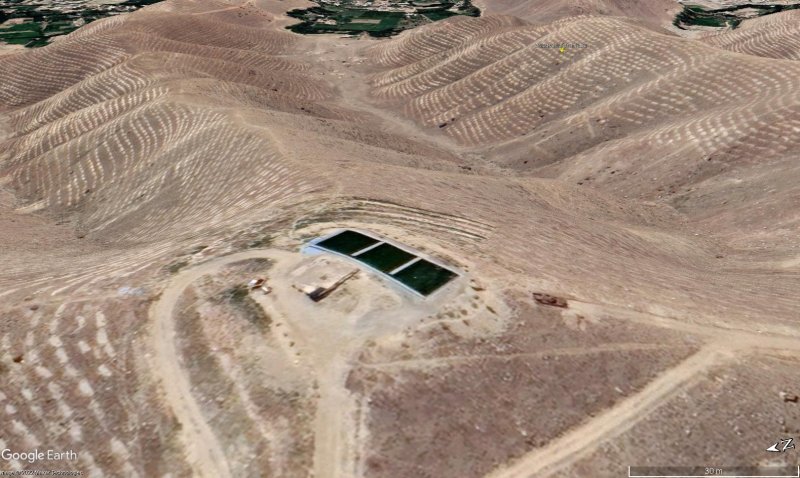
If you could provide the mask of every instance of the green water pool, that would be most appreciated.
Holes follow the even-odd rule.
[[[383,274],[389,278],[423,296],[428,296],[458,276],[456,272],[422,258],[419,254],[377,238],[352,230],[345,230],[312,242],[310,246],[344,255],[369,267]]]
[[[420,260],[396,273],[393,277],[399,281],[417,291],[423,295],[428,295],[438,289],[451,280],[457,275],[454,272],[425,260]]]
[[[383,272],[388,273],[416,258],[414,255],[387,243],[384,243],[357,256],[357,259]]]
[[[349,255],[359,251],[371,245],[378,244],[378,240],[355,231],[347,230],[324,240],[316,244],[319,247],[344,254]]]

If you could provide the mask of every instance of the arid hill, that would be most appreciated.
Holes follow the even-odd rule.
[[[737,29],[705,37],[703,41],[716,47],[731,51],[755,56],[796,60],[800,60],[800,27],[798,23],[800,12],[796,9],[744,21]]]
[[[452,18],[382,40],[289,34],[284,12],[302,2],[170,0],[133,13],[92,23],[44,48],[0,56],[0,349],[2,449],[75,449],[80,460],[57,466],[95,476],[454,477],[570,476],[592,468],[587,460],[608,450],[595,476],[619,476],[631,464],[672,464],[714,436],[728,440],[725,448],[708,455],[717,462],[762,462],[764,438],[795,433],[800,273],[799,63],[758,46],[788,14],[746,22],[747,28],[697,40],[682,39],[640,19],[670,8],[665,2],[537,3],[489,8],[513,14]],[[461,275],[430,298],[416,298],[367,268],[319,303],[300,292],[314,281],[329,281],[357,267],[337,255],[303,253],[306,241],[339,228],[355,228],[385,237],[449,265]],[[668,434],[676,439],[659,452],[632,448],[631,441]],[[245,286],[253,277],[267,277],[270,295]],[[0,463],[0,470],[28,468],[20,460]]]
[[[499,17],[434,24],[388,44],[375,46],[369,52],[382,71],[372,78],[374,94],[426,126],[439,127],[443,133],[503,167],[528,175],[554,177],[571,184],[596,187],[617,196],[669,204],[687,216],[703,234],[718,233],[738,249],[784,251],[793,259],[797,246],[791,232],[799,226],[790,206],[798,200],[796,154],[800,146],[800,98],[794,84],[800,68],[796,62],[727,53],[698,42],[658,33],[625,19],[593,17],[565,20],[543,27],[522,25],[499,29]],[[543,48],[556,43],[585,44],[586,48]]]

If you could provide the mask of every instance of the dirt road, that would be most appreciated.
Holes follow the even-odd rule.
[[[153,353],[151,357],[153,374],[160,380],[166,402],[181,425],[181,436],[194,476],[220,478],[232,476],[224,452],[191,393],[192,388],[189,378],[175,344],[175,326],[173,314],[176,303],[185,289],[193,282],[204,275],[215,271],[229,263],[251,258],[269,258],[270,254],[260,251],[249,251],[215,259],[207,263],[183,271],[176,275],[151,308],[150,313],[153,323],[151,342]]]
[[[796,330],[764,331],[756,324],[752,330],[726,328],[718,325],[706,326],[654,315],[595,304],[572,301],[576,311],[599,318],[607,316],[693,334],[707,339],[706,345],[683,362],[661,374],[642,389],[597,416],[570,430],[545,446],[532,451],[515,462],[494,471],[487,478],[545,477],[566,467],[590,453],[603,442],[624,433],[663,403],[701,379],[706,370],[749,353],[790,351],[800,353]],[[175,344],[174,308],[183,291],[196,280],[233,262],[257,258],[277,260],[286,257],[287,252],[254,250],[218,258],[183,271],[175,276],[152,307],[152,367],[162,385],[166,402],[181,425],[181,437],[195,476],[224,477],[232,476],[224,451],[191,393],[192,386]],[[298,343],[308,343],[308,349],[317,351],[306,358],[318,377],[320,388],[315,430],[314,475],[321,478],[343,478],[358,475],[356,427],[359,406],[343,385],[347,367],[347,351],[357,344],[353,326],[357,322],[343,319],[338,321],[323,321],[337,326],[321,327],[317,324],[287,323],[295,331]],[[304,316],[302,301],[297,302],[287,285],[276,285],[275,293],[259,301],[271,315],[286,319],[291,315]],[[611,348],[629,349],[648,348],[640,344],[617,344]],[[374,367],[409,366],[403,362],[370,364]],[[567,349],[563,353],[580,354],[588,351]],[[282,265],[278,264],[276,272],[286,273]],[[469,360],[471,357],[459,357],[455,360]],[[297,314],[287,314],[290,309]]]
[[[574,310],[597,318],[608,317],[694,334],[709,340],[703,348],[676,366],[664,372],[639,391],[597,416],[570,430],[545,446],[533,450],[516,461],[493,471],[485,478],[541,478],[546,477],[578,461],[593,451],[604,442],[620,435],[645,418],[660,405],[703,378],[704,373],[712,368],[748,354],[768,352],[773,353],[787,352],[800,353],[800,342],[797,338],[798,331],[793,329],[761,330],[761,324],[753,324],[753,330],[700,325],[660,316],[596,304],[572,301],[571,306]]]
[[[486,478],[525,478],[535,476],[545,476],[585,456],[594,449],[594,445],[624,433],[660,405],[685,388],[693,381],[699,379],[701,373],[718,364],[731,355],[723,344],[714,343],[708,345],[678,365],[659,376],[638,393],[629,396],[623,401],[596,417],[572,429],[567,433],[530,453],[512,465],[489,474]]]
[[[331,320],[307,321],[320,314],[303,295],[292,289],[290,281],[282,282],[273,282],[273,293],[268,296],[256,295],[255,299],[274,320],[283,322],[282,330],[290,331],[294,347],[283,343],[287,355],[298,349],[305,351],[301,359],[291,358],[311,367],[317,378],[318,401],[314,429],[314,476],[318,478],[351,478],[358,467],[355,438],[359,406],[345,386],[350,352],[358,347],[364,338],[363,333],[354,330],[360,316],[371,309],[369,300],[360,301],[360,307],[352,312],[350,319]],[[152,367],[163,388],[166,402],[181,425],[181,436],[194,476],[223,477],[233,476],[223,449],[192,394],[192,385],[175,344],[175,326],[173,314],[177,303],[183,291],[202,276],[215,273],[225,266],[238,261],[261,258],[273,260],[272,276],[287,277],[291,269],[297,267],[298,255],[278,250],[254,250],[221,257],[182,271],[174,277],[150,311],[153,323],[151,342],[153,350]],[[281,343],[290,341],[277,335],[276,340]]]

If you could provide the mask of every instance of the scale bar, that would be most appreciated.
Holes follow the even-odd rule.
[[[681,467],[661,467],[662,470],[670,470],[669,474],[641,474],[646,468],[653,472],[658,471],[659,467],[634,467],[628,466],[628,478],[707,478],[715,476],[729,478],[800,478],[800,466],[794,467],[774,467],[769,471],[769,467],[731,467],[727,469],[729,473],[734,473],[738,470],[752,470],[763,469],[767,473],[772,473],[782,471],[793,474],[725,474],[725,468],[711,467],[684,467],[687,471],[691,470],[691,473],[685,474],[673,474]],[[702,474],[695,474],[700,470],[708,470]],[[633,469],[636,469],[636,474],[633,473]],[[792,469],[795,471],[789,472],[788,469]]]

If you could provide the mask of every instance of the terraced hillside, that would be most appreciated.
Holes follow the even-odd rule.
[[[726,51],[711,43],[674,37],[630,18],[586,16],[533,25],[513,15],[449,19],[384,40],[293,35],[283,13],[302,2],[170,0],[132,14],[95,22],[42,49],[0,56],[0,327],[0,449],[75,449],[78,460],[44,465],[94,476],[467,477],[549,476],[586,470],[586,460],[608,448],[601,476],[616,476],[640,455],[616,451],[658,427],[671,431],[686,421],[675,406],[689,402],[708,426],[721,426],[714,411],[769,402],[716,458],[757,462],[764,454],[743,444],[782,431],[777,420],[793,403],[798,374],[788,367],[767,388],[759,379],[744,388],[729,377],[793,360],[798,353],[800,269],[797,144],[800,140],[795,61]],[[306,241],[341,228],[364,229],[448,264],[461,275],[427,299],[412,296],[344,257],[303,252]],[[349,280],[318,303],[301,292],[344,276]],[[673,460],[695,441],[686,440],[648,457],[655,463]],[[23,459],[0,462],[2,471],[31,468]],[[255,277],[266,278],[270,293],[246,286]],[[691,440],[722,436],[697,426]]]
[[[703,41],[716,47],[727,50],[756,56],[796,60],[800,59],[800,27],[798,27],[799,12],[795,10],[790,10],[772,15],[765,16],[745,21],[735,30],[707,37]]]
[[[423,28],[395,42],[373,47],[369,52],[380,72],[372,76],[373,94],[389,105],[398,105],[410,117],[429,128],[437,127],[446,135],[506,168],[528,174],[553,177],[581,186],[593,185],[619,196],[667,202],[696,220],[701,233],[722,232],[740,248],[756,249],[766,244],[792,255],[797,251],[790,232],[797,227],[797,218],[784,206],[797,201],[795,154],[800,146],[800,101],[794,81],[800,71],[797,62],[726,53],[710,46],[653,31],[627,19],[593,17],[565,20],[544,26],[516,25],[499,28],[499,17],[459,21]],[[544,48],[540,45],[585,43],[586,48]],[[763,229],[775,229],[771,239],[764,239]],[[708,40],[720,42],[734,31]]]

